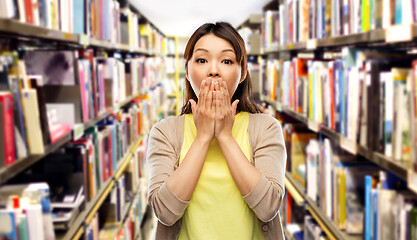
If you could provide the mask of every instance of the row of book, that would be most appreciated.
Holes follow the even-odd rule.
[[[91,37],[113,43],[125,44],[133,47],[137,47],[159,53],[165,53],[166,38],[149,23],[143,23],[139,22],[139,16],[127,7],[121,7],[119,1],[113,0],[20,0],[16,1],[12,0],[5,0],[0,2],[0,18],[13,19],[23,22],[51,29],[77,34],[84,34]]]
[[[398,52],[384,52],[380,50],[364,50],[353,48],[343,49],[343,57],[334,59],[314,59],[296,58],[287,61],[273,59],[267,60],[263,63],[262,82],[262,93],[272,99],[303,116],[339,133],[352,141],[370,149],[384,154],[388,157],[400,161],[410,161],[416,157],[417,144],[416,133],[416,92],[415,61]]]
[[[2,222],[11,228],[0,230],[0,236],[15,240],[20,239],[52,239],[68,230],[89,202],[95,197],[106,181],[113,181],[112,177],[120,164],[119,161],[124,158],[119,158],[114,162],[116,156],[124,156],[128,151],[120,152],[124,146],[106,145],[106,139],[102,144],[100,135],[105,130],[91,134],[94,130],[87,130],[83,138],[69,143],[48,156],[33,166],[30,171],[23,173],[4,186],[0,188],[1,196],[0,213],[2,217]],[[146,199],[146,192],[137,195],[137,190],[146,191],[144,180],[146,176],[145,170],[146,166],[144,155],[146,143],[142,143],[141,147],[136,150],[129,162],[122,176],[115,181],[115,185],[99,210],[100,223],[105,222],[113,224],[121,224],[132,201],[133,203],[132,214],[144,213],[142,204]],[[126,126],[127,132],[120,134],[125,142],[130,128]],[[30,183],[35,181],[43,183],[39,184]],[[92,136],[96,134],[96,139]]]
[[[389,239],[413,239],[417,237],[414,231],[416,226],[417,196],[413,193],[406,190],[406,183],[389,172],[381,170],[368,162],[355,161],[333,157],[329,141],[325,139],[323,145],[316,140],[311,140],[306,148],[306,190],[307,196],[314,200],[328,218],[333,220],[340,229],[345,231],[349,234],[363,234],[365,239],[381,239],[377,236],[383,236]]]
[[[160,80],[165,78],[165,64],[163,59],[138,57],[125,59],[95,57],[91,49],[77,52],[71,51],[32,51],[22,52],[19,58],[17,52],[5,52],[0,57],[2,61],[0,75],[0,93],[2,130],[0,140],[1,144],[0,153],[5,161],[1,161],[0,166],[8,166],[17,160],[32,154],[41,154],[45,153],[45,147],[53,143],[70,132],[75,125],[86,123],[109,110],[117,111],[121,103],[129,97],[139,93],[144,93],[157,84]]]
[[[263,34],[264,47],[268,48],[271,47],[281,45],[281,46],[299,42],[306,42],[310,39],[320,39],[365,32],[376,29],[387,28],[394,25],[409,24],[416,22],[416,10],[415,2],[411,0],[402,1],[400,0],[285,0],[280,4],[278,9],[264,12]]]
[[[417,225],[413,222],[417,219],[414,212],[417,208],[417,195],[407,190],[406,182],[389,172],[381,169],[370,161],[363,161],[356,156],[350,155],[335,147],[333,143],[328,139],[319,140],[317,134],[309,132],[305,125],[290,123],[286,123],[283,127],[284,137],[288,154],[287,170],[301,185],[305,186],[305,196],[312,200],[322,213],[341,230],[352,235],[363,235],[367,239],[381,239],[376,236],[391,236],[387,239],[415,239],[413,230]],[[291,195],[285,201],[293,210],[286,210],[284,219],[285,223],[299,222],[302,211],[292,204]]]
[[[119,239],[134,240],[141,232],[141,224],[146,210],[147,202],[146,173],[143,167],[145,167],[145,163],[146,139],[136,151],[130,163],[127,167],[124,180],[119,180],[120,184],[117,184],[111,191],[108,197],[94,217],[92,222],[87,225],[84,235],[84,239]],[[119,187],[123,184],[123,181],[125,181],[125,185],[124,189]],[[123,196],[123,192],[126,194]]]

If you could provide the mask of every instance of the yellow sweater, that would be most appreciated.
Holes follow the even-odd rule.
[[[243,240],[264,239],[260,227],[259,221],[251,208],[247,205],[235,183],[231,175],[217,140],[213,140],[210,145],[200,177],[190,202],[183,216],[179,238],[181,240],[193,240],[198,239],[217,240],[238,239]],[[236,115],[232,133],[234,138],[249,161],[251,156],[248,132],[249,113],[243,112]],[[192,114],[185,115],[184,135],[184,139],[179,161],[179,165],[182,162],[195,138],[197,133]]]

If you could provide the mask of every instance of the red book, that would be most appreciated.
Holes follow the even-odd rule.
[[[335,130],[334,110],[334,83],[333,66],[333,62],[330,62],[329,67],[329,75],[330,93],[330,128],[333,130]]]
[[[0,132],[0,136],[2,140],[0,148],[0,158],[5,160],[4,165],[8,166],[15,162],[14,132],[13,111],[12,93],[8,92],[0,92],[0,103],[1,107],[0,108],[1,112],[0,121],[1,121],[0,128],[1,128]]]
[[[288,192],[287,191],[287,196],[286,213],[286,224],[290,224],[292,221],[292,197],[290,193]]]
[[[33,11],[32,4],[31,0],[24,0],[25,14],[26,14],[25,19],[26,17],[26,22],[32,24],[34,23],[33,15]]]
[[[93,88],[89,91],[92,96],[94,116],[98,116],[98,97],[96,93],[97,93],[96,71],[96,67],[94,57],[94,53],[92,49],[88,49],[86,50],[80,50],[79,53],[80,58],[83,58],[88,60],[90,64],[89,67],[90,67],[91,79],[85,79],[85,81],[91,82],[91,87]],[[89,70],[85,69],[83,69],[87,71]]]
[[[108,143],[108,168],[109,176],[113,176],[113,163],[112,146],[112,141],[111,130],[112,129],[108,128],[109,132],[108,141],[107,145]]]
[[[87,92],[88,84],[88,80],[84,78],[85,74],[85,71],[89,71],[86,69],[84,69],[83,62],[83,60],[78,60],[79,72],[80,88],[81,102],[82,106],[82,110],[83,122],[86,123],[89,121],[89,111],[87,103],[88,101],[88,90]]]
[[[53,143],[55,142],[64,136],[71,131],[72,131],[72,127],[71,124],[63,124],[55,123],[50,125],[50,133],[51,143]]]

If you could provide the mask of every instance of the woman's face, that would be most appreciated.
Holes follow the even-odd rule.
[[[196,43],[192,57],[189,61],[186,71],[187,78],[197,97],[199,96],[200,85],[203,80],[210,78],[214,81],[221,79],[226,82],[230,97],[232,97],[237,88],[238,85],[241,80],[241,66],[236,60],[236,54],[232,45],[227,41],[212,34],[207,34],[200,38]]]

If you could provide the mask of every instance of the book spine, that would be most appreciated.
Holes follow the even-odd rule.
[[[371,207],[372,201],[371,202],[372,198],[371,192],[372,188],[372,176],[365,176],[365,211],[364,229],[364,240],[371,240],[371,223],[372,205]]]
[[[44,149],[43,138],[41,128],[39,112],[36,90],[32,89],[22,89],[22,99],[23,99],[22,103],[24,111],[25,123],[27,129],[28,137],[29,150],[30,154],[44,154]]]
[[[3,138],[4,150],[4,154],[2,157],[5,161],[5,166],[8,166],[14,163],[15,159],[14,134],[13,108],[12,94],[8,92],[3,92],[0,96],[1,112],[2,116],[1,116],[3,124],[0,127],[2,128],[3,136],[0,136]]]

